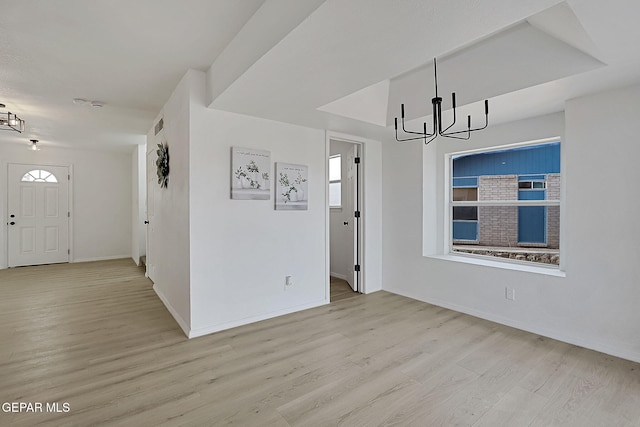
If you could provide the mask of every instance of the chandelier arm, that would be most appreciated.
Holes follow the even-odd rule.
[[[485,125],[481,127],[472,129],[469,131],[474,131],[485,130],[483,129],[487,128],[488,124],[488,117],[485,122]]]
[[[485,122],[484,126],[476,128],[471,129],[471,116],[468,116],[468,128],[469,129],[460,131],[447,133],[448,134],[442,136],[446,136],[455,135],[467,132],[466,133],[470,134],[470,132],[482,130],[488,127],[488,114],[489,110],[488,105],[488,100],[485,100]]]
[[[470,128],[471,122],[471,118],[472,117],[468,116],[468,129],[454,132],[445,133],[447,132],[440,132],[441,136],[454,139],[467,140],[470,138],[470,134],[471,132]],[[466,134],[466,136],[454,136],[452,135],[457,135],[459,134]]]
[[[458,131],[446,133],[447,134],[441,134],[441,136],[448,137],[455,137],[452,135],[467,134],[477,130],[481,130],[485,128],[479,128],[477,129],[466,129]]]
[[[404,142],[417,140],[422,139],[426,139],[427,136],[421,133],[418,133],[414,132],[414,133],[422,136],[417,137],[401,139],[398,138],[397,119],[396,117],[395,136],[395,138],[397,142]],[[426,122],[425,124],[424,123],[426,129]]]
[[[427,138],[425,136],[421,136],[419,137],[410,138],[402,139],[398,139],[396,136],[396,141],[399,142],[404,142],[418,140],[422,140]],[[435,137],[436,136],[432,137],[435,138]]]
[[[483,130],[488,127],[488,116],[489,115],[485,116],[485,122],[484,126],[476,128],[463,130],[454,132],[450,132],[446,134],[440,134],[443,136],[447,136],[459,134],[464,133],[472,132],[476,131]]]
[[[488,100],[486,100],[484,101],[485,107],[485,122],[484,126],[472,129],[469,130],[471,131],[476,131],[485,129],[488,125],[488,115],[489,111]],[[469,128],[470,126],[470,121],[469,123]]]
[[[441,134],[441,136],[453,139],[466,140],[470,139],[470,132],[467,130],[463,131],[457,132],[455,133],[463,133],[461,132],[467,133],[467,136],[465,137],[457,136],[453,136],[453,134]]]
[[[426,130],[426,123],[423,122],[424,126],[424,132],[420,132],[410,131],[405,129],[405,125],[404,118],[401,119],[402,131],[409,134],[421,135],[424,136],[429,137],[435,134],[435,132],[433,133],[427,133]]]
[[[452,100],[453,118],[453,122],[445,129],[440,131],[440,135],[442,135],[455,125],[456,121],[456,99],[455,92],[453,92],[452,95]]]
[[[440,131],[440,135],[441,135],[445,134],[448,130],[454,126],[456,122],[456,118],[455,109],[454,110],[454,116],[453,121],[448,127],[443,130]]]
[[[436,135],[432,136],[427,142],[426,138],[424,138],[425,140],[425,145],[429,145],[428,144],[436,139],[438,135]]]
[[[421,132],[410,131],[405,128],[405,117],[404,104],[401,104],[401,127],[402,131],[406,133],[411,134],[426,136],[430,136],[435,134],[435,127],[434,129],[434,133],[430,134],[426,132],[426,123],[424,123],[424,130],[425,131]],[[395,120],[395,124],[396,132],[398,127],[398,121],[396,116],[394,119]]]

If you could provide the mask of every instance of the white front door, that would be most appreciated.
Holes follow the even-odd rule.
[[[69,262],[69,167],[16,164],[8,164],[8,267]]]

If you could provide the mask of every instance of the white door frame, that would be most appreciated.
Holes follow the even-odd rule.
[[[2,167],[3,171],[0,183],[5,193],[3,214],[4,255],[2,259],[3,264],[0,268],[5,268],[8,266],[9,248],[8,218],[9,216],[8,210],[9,194],[8,188],[9,184],[8,178],[9,168],[9,164],[23,165],[28,166],[34,166],[34,169],[45,169],[48,167],[64,167],[68,168],[69,179],[68,180],[68,212],[70,213],[68,226],[68,238],[69,254],[68,263],[74,262],[74,208],[74,179],[73,164],[63,164],[11,161],[3,161]]]
[[[154,176],[155,170],[154,168],[150,167],[149,161],[151,156],[155,155],[155,148],[151,147],[151,149],[148,144],[145,153],[146,174],[145,178],[146,182],[146,195],[145,199],[146,207],[145,223],[146,231],[146,242],[145,255],[146,259],[145,264],[145,277],[146,277],[153,281],[155,277],[152,242],[154,237],[153,233],[154,229],[155,201],[156,197],[155,193],[156,189]]]
[[[326,191],[326,297],[328,302],[330,298],[330,219],[329,196],[329,181],[328,160],[330,156],[330,151],[331,141],[351,143],[356,144],[359,148],[359,156],[361,159],[359,166],[359,189],[358,193],[359,203],[359,208],[362,213],[362,215],[357,222],[359,231],[358,235],[359,239],[359,258],[358,263],[361,267],[358,277],[358,292],[363,293],[367,293],[367,286],[366,275],[367,267],[364,263],[366,250],[364,243],[366,240],[366,218],[367,214],[364,210],[365,204],[365,196],[366,176],[365,172],[366,162],[366,146],[367,142],[375,142],[370,140],[353,136],[327,131],[325,139],[326,147],[326,169],[325,173]]]
[[[361,175],[359,165],[355,160],[361,161],[362,157],[362,148],[360,143],[350,143],[350,147],[346,157],[347,165],[347,176],[346,183],[348,187],[346,190],[349,202],[347,206],[349,210],[347,213],[348,223],[347,229],[351,234],[349,237],[352,244],[351,251],[352,257],[347,275],[348,281],[354,291],[362,293],[362,288],[360,270],[356,270],[353,266],[362,267],[362,258],[360,254],[362,243],[361,235],[362,231],[360,217],[354,213],[362,211],[361,190],[360,191]],[[350,181],[352,171],[354,171],[353,177],[353,181]],[[342,187],[343,194],[345,190],[344,185]],[[346,179],[342,178],[342,182],[344,183]]]

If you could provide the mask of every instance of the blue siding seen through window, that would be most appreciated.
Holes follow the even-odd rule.
[[[495,149],[484,152],[463,153],[450,157],[452,162],[450,215],[452,240],[451,250],[455,252],[467,252],[559,265],[560,215],[560,142],[544,142],[535,144]],[[540,201],[540,206],[533,206],[524,201]],[[479,206],[468,202],[480,201]]]
[[[546,144],[480,153],[456,156],[453,161],[454,165],[453,169],[454,185],[456,177],[470,177],[486,175],[518,175],[522,173],[541,175],[560,172],[560,142]]]

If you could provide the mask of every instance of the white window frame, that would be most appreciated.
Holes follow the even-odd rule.
[[[24,174],[20,182],[44,183],[58,183],[58,180],[54,173],[44,169],[34,169]],[[27,176],[31,177],[33,179],[27,179]],[[44,178],[41,175],[46,174]]]
[[[329,166],[331,163],[331,159],[336,158],[340,158],[340,179],[336,180],[333,180],[329,179],[329,189],[331,185],[332,184],[339,183],[340,185],[340,191],[341,195],[340,200],[340,204],[338,205],[332,205],[330,202],[330,196],[329,199],[329,205],[330,209],[341,209],[342,207],[342,155],[340,154],[336,154],[334,155],[330,155],[329,158]],[[331,176],[330,171],[330,165],[329,168],[329,176]]]
[[[552,274],[564,275],[562,262],[563,246],[562,231],[560,235],[560,266],[491,256],[457,252],[453,251],[454,240],[453,235],[453,207],[462,206],[496,206],[500,207],[507,206],[561,206],[561,213],[564,196],[562,191],[559,200],[510,200],[488,201],[453,201],[453,158],[460,155],[467,154],[483,153],[493,151],[559,142],[562,146],[561,138],[550,138],[548,139],[540,140],[461,151],[445,153],[445,160],[447,167],[445,167],[445,201],[446,211],[444,229],[445,256],[461,260],[468,259],[472,263],[477,263],[525,271],[538,272],[548,271]],[[560,230],[564,227],[562,213],[560,219]],[[562,161],[560,175],[562,173]]]

